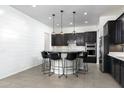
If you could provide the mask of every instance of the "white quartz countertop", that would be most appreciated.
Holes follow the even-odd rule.
[[[108,55],[117,59],[124,61],[124,52],[109,52],[109,54]]]

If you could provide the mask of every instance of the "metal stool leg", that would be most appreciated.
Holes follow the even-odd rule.
[[[51,60],[49,58],[49,77],[51,74],[50,75],[51,72]]]
[[[60,63],[58,59],[58,78],[60,78]]]
[[[65,62],[65,73],[66,71],[65,76],[67,79],[67,62]]]
[[[78,76],[78,64],[76,59],[76,73],[75,71],[77,78]]]
[[[73,76],[74,74],[75,67],[74,64],[74,60],[73,63],[73,67],[72,65],[73,69],[72,67],[73,72]]]
[[[42,67],[42,71],[44,75],[45,73],[45,61],[44,60],[46,59],[43,59]]]
[[[88,72],[88,63],[86,63],[86,72]]]

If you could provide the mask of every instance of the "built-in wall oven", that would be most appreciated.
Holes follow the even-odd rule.
[[[96,43],[91,44],[87,43],[86,44],[86,50],[88,54],[88,57],[96,57]]]

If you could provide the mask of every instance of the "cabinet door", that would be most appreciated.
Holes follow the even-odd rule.
[[[77,33],[76,36],[76,42],[77,46],[84,46],[85,45],[84,34],[85,33]]]
[[[85,32],[84,35],[84,39],[86,44],[88,41],[88,32]]]
[[[92,32],[92,37],[93,35],[92,40],[93,41],[91,42],[96,43],[97,33],[96,32]]]
[[[104,72],[107,73],[111,73],[111,57],[107,56],[109,55],[104,55]]]
[[[64,34],[64,45],[67,46],[68,46],[68,34]]]
[[[58,46],[64,46],[64,35],[62,34],[56,34],[55,37],[55,45]]]
[[[121,44],[124,44],[124,12],[118,20],[120,21],[119,24],[120,22],[120,27],[119,25],[121,32]]]
[[[86,32],[84,38],[85,42],[88,43],[96,43],[96,32]]]
[[[116,32],[117,36],[116,41],[117,39],[117,44],[124,44],[124,13],[115,21],[117,21],[116,28]]]
[[[55,46],[55,35],[52,35],[51,40],[51,41],[52,44],[50,45]]]
[[[116,63],[115,61],[115,79],[119,84],[121,79],[120,75],[121,73],[120,74],[121,71],[120,60],[115,59]]]
[[[122,42],[122,21],[121,20],[117,20],[116,22],[116,26],[115,39],[115,43],[117,44],[121,44]]]
[[[107,27],[108,31],[109,43],[111,44],[115,44],[116,40],[115,38],[116,36],[116,22],[114,21],[109,21],[108,24],[108,29]]]
[[[123,19],[122,22],[122,44],[124,44],[124,21]],[[124,15],[123,18],[124,19]]]
[[[121,85],[124,89],[124,62],[122,62],[121,67]]]
[[[115,78],[115,67],[114,58],[111,58],[111,73],[113,78]]]

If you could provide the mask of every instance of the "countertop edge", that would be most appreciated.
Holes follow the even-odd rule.
[[[110,56],[122,61],[124,61],[124,58],[122,58],[117,56],[111,55],[113,54],[108,54],[108,56]]]

